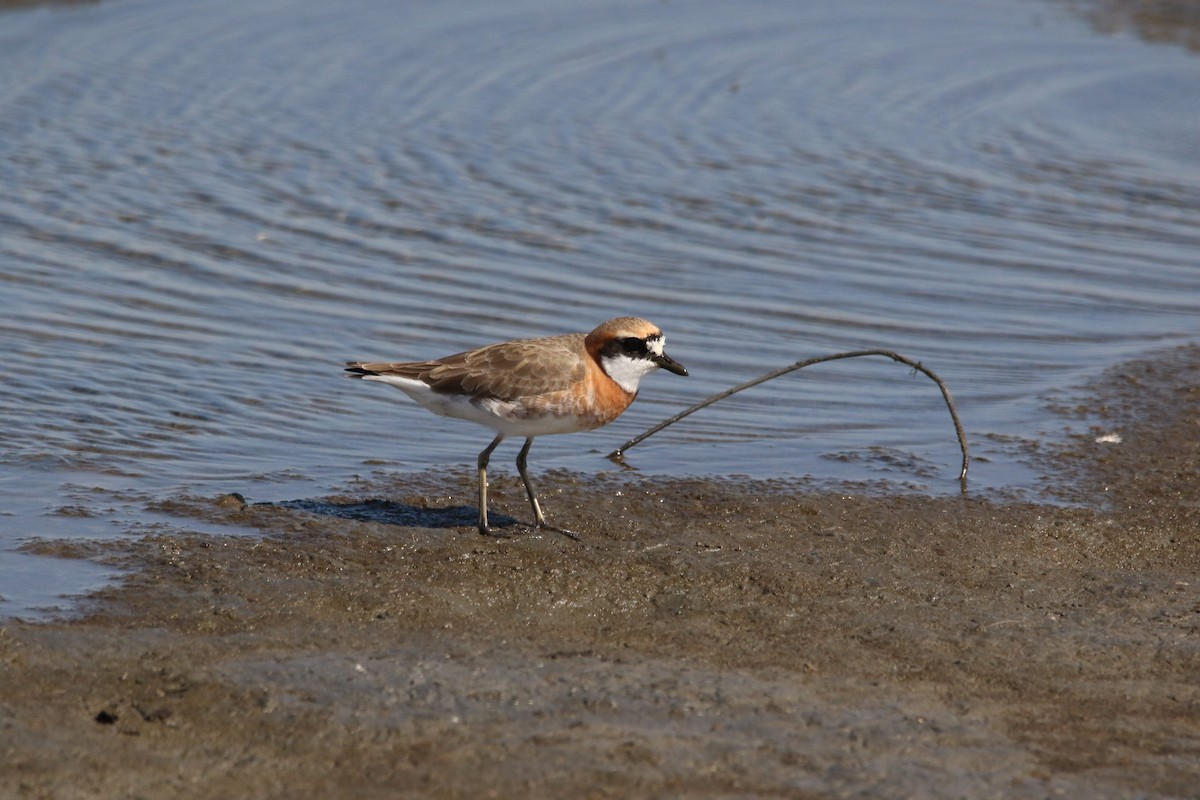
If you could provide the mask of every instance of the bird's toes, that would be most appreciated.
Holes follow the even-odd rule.
[[[570,530],[549,524],[542,520],[529,525],[530,529],[548,531],[560,534],[578,542],[582,541],[578,534]]]

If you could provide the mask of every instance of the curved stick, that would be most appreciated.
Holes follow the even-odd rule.
[[[941,392],[952,418],[962,453],[962,462],[959,480],[965,482],[969,464],[969,450],[963,427],[957,413],[950,393],[944,382],[933,372],[921,364],[889,350],[863,350],[807,359],[773,371],[755,379],[723,391],[696,404],[631,439],[607,456],[621,464],[625,452],[650,436],[700,410],[732,395],[780,376],[818,363],[864,356],[883,356],[904,364],[926,375],[936,383]]]

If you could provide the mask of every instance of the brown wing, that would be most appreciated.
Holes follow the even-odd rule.
[[[358,363],[353,365],[356,369],[375,374],[396,375],[422,380],[438,393],[464,393],[509,400],[563,390],[586,377],[586,368],[582,334],[567,334],[560,336],[504,342],[431,361],[404,363]]]

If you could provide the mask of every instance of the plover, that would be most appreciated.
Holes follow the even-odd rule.
[[[492,533],[488,523],[486,469],[492,452],[507,436],[524,436],[526,441],[516,457],[516,464],[534,514],[534,527],[554,530],[575,538],[573,533],[547,524],[527,472],[527,457],[534,437],[596,429],[617,418],[636,398],[642,377],[660,368],[685,377],[688,371],[664,352],[664,335],[658,327],[642,318],[624,317],[607,321],[588,334],[577,333],[502,342],[430,361],[397,363],[375,362],[347,362],[348,377],[391,384],[435,414],[473,421],[498,433],[478,457],[479,532]]]

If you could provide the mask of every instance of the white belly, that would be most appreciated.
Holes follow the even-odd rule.
[[[578,432],[595,427],[572,413],[531,415],[519,401],[507,401],[490,398],[477,400],[465,395],[436,393],[422,382],[394,376],[374,375],[362,379],[386,383],[400,389],[425,408],[439,415],[467,420],[484,426],[507,436],[535,436]]]

